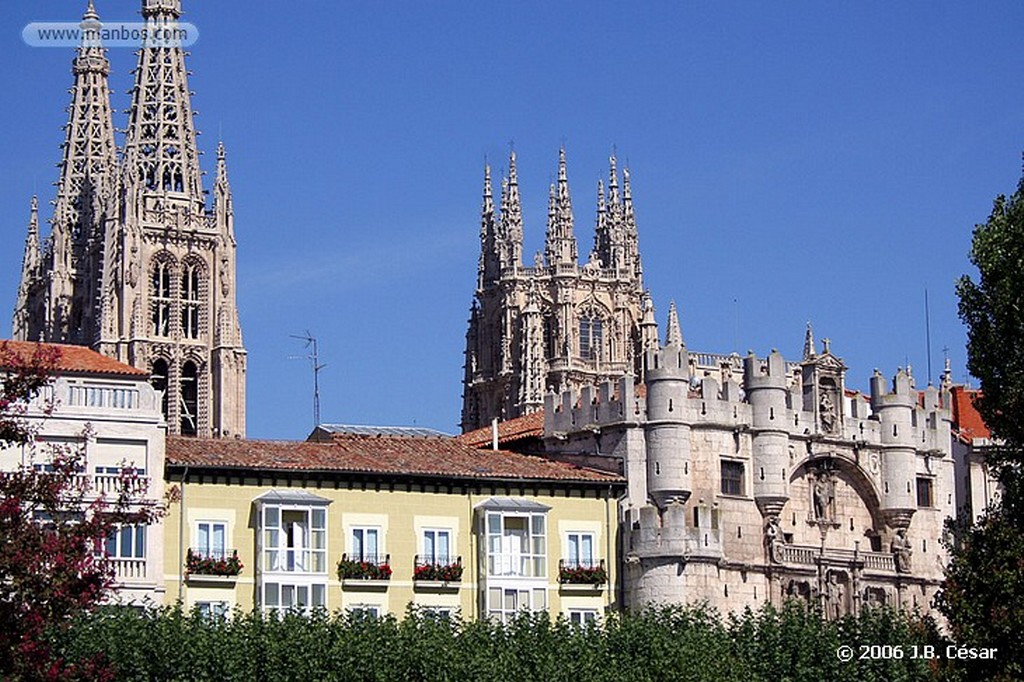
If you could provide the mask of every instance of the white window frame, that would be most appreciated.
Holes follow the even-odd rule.
[[[488,616],[504,623],[509,621],[522,611],[537,612],[544,611],[548,608],[547,588],[525,584],[519,586],[502,584],[487,587],[487,612]]]
[[[420,540],[421,545],[419,557],[421,564],[428,564],[447,565],[455,563],[457,555],[454,544],[454,534],[451,528],[441,528],[431,527],[421,529]],[[441,544],[442,537],[447,549],[444,553],[439,548]],[[429,544],[433,544],[433,550],[428,549]]]
[[[377,604],[366,604],[360,603],[358,604],[352,604],[346,607],[346,612],[353,615],[357,613],[361,613],[374,618],[378,618],[382,617],[381,611],[383,610],[381,606]]]
[[[547,574],[547,524],[546,513],[529,512],[487,511],[484,519],[486,536],[487,576],[509,576],[529,578],[544,578]],[[514,519],[523,521],[525,525],[525,536],[509,533],[508,522]]]
[[[226,618],[230,612],[229,602],[221,600],[204,600],[195,602],[195,606],[199,611],[200,616],[207,618]]]
[[[107,557],[113,559],[131,559],[142,560],[147,558],[146,544],[148,532],[146,524],[127,524],[118,526],[104,541],[103,548]],[[129,546],[125,546],[126,541]]]
[[[261,507],[262,571],[269,573],[285,573],[327,575],[327,508],[320,506],[267,503]],[[291,526],[286,525],[285,514],[297,513],[305,514],[305,522],[290,521]]]
[[[314,608],[327,608],[327,583],[291,581],[284,579],[272,579],[264,581],[260,591],[261,605],[264,611],[270,613],[285,613],[295,610],[308,615]]]
[[[580,566],[590,568],[599,566],[600,562],[597,549],[597,534],[591,531],[571,531],[564,534],[564,545],[563,562],[565,566],[570,567]],[[589,556],[584,556],[584,546],[589,543]]]
[[[600,612],[598,609],[580,608],[571,608],[566,610],[566,615],[570,624],[579,627],[585,627],[590,623],[600,623]]]
[[[371,525],[356,525],[350,527],[348,535],[348,559],[354,561],[363,561],[381,564],[385,562],[384,539],[383,529],[379,526]],[[368,550],[369,539],[372,535],[373,539],[373,544],[375,548],[372,552]]]
[[[195,523],[195,531],[193,548],[198,555],[204,558],[226,559],[229,551],[228,544],[228,522],[221,520],[200,520]],[[222,528],[222,542],[218,549],[214,541],[215,535],[214,530],[217,526]],[[202,537],[204,525],[206,529],[206,543],[203,547]]]

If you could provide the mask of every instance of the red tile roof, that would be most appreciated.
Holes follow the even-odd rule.
[[[527,438],[539,438],[543,436],[544,430],[544,414],[542,410],[498,423],[498,439],[499,445]],[[455,438],[468,446],[481,448],[490,447],[493,441],[492,426],[486,426],[478,429],[461,434]]]
[[[5,340],[0,342],[0,368],[2,368],[5,357],[11,354],[20,359],[27,360],[31,358],[38,347],[57,349],[60,355],[54,370],[59,373],[78,373],[148,377],[147,372],[102,355],[86,347],[62,344],[39,344],[31,342]]]
[[[968,389],[962,386],[955,386],[951,388],[952,396],[952,414],[954,431],[963,442],[970,443],[974,438],[991,439],[991,434],[974,404],[974,398],[980,394],[979,390]]]
[[[166,457],[168,465],[242,470],[307,471],[389,475],[399,477],[434,477],[483,480],[494,479],[542,480],[556,482],[625,483],[623,478],[580,467],[505,451],[480,450],[467,445],[454,438],[438,438],[348,435],[336,434],[329,442],[204,439],[169,436],[167,440]]]

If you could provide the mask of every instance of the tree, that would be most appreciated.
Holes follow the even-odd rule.
[[[31,461],[0,473],[0,615],[0,677],[18,679],[101,679],[110,675],[101,660],[65,661],[52,657],[47,641],[52,629],[64,627],[74,616],[102,604],[113,584],[113,573],[102,551],[105,539],[123,524],[151,524],[161,512],[155,505],[141,503],[144,486],[132,469],[123,469],[118,493],[113,500],[94,493],[86,475],[83,450],[76,447],[42,447],[34,440],[39,421],[27,418],[27,407],[48,382],[60,359],[58,347],[37,345],[29,355],[5,342],[0,343],[0,453],[17,445],[31,451]]]
[[[981,396],[974,402],[991,432],[994,444],[985,454],[1003,489],[999,504],[986,510],[977,523],[952,524],[951,556],[938,604],[948,621],[955,641],[964,645],[999,647],[995,660],[969,662],[971,679],[1020,679],[1024,674],[1024,653],[1019,646],[1019,634],[1024,624],[1024,455],[1024,177],[1011,197],[997,196],[989,220],[975,227],[970,258],[980,274],[977,283],[965,274],[957,283],[960,316],[968,328],[968,370],[981,381]]]

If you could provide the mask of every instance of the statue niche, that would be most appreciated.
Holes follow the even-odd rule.
[[[835,524],[836,514],[836,472],[833,466],[827,462],[823,462],[817,466],[808,470],[809,475],[810,507],[812,515],[810,521],[819,525],[825,526]]]

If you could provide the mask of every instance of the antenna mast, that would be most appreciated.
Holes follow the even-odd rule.
[[[319,375],[320,371],[328,365],[319,363],[318,352],[318,340],[307,330],[304,335],[290,335],[291,337],[305,342],[305,347],[310,350],[310,354],[306,357],[311,361],[313,372],[313,417],[314,421],[313,425],[314,431],[320,424],[320,408]]]

